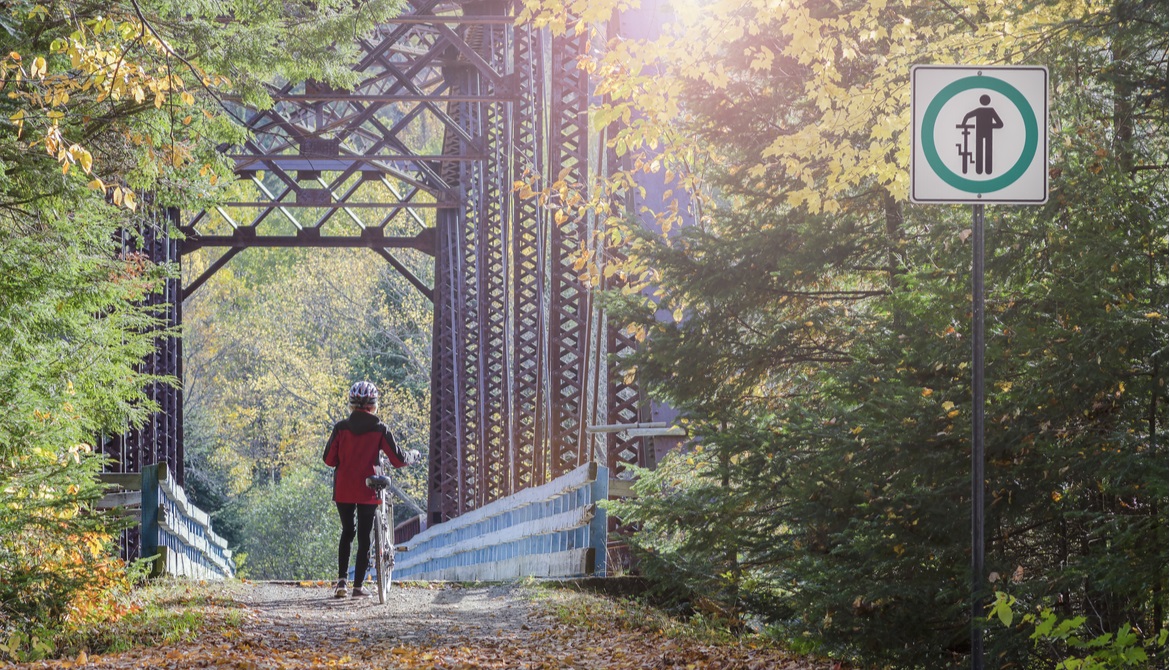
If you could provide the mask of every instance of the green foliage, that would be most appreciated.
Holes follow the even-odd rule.
[[[704,146],[712,161],[700,175],[713,192],[699,196],[694,227],[664,235],[624,229],[632,277],[649,268],[654,300],[630,290],[607,297],[612,316],[646,338],[644,349],[623,361],[654,394],[680,409],[694,441],[637,485],[639,497],[611,508],[635,527],[632,539],[648,576],[692,605],[700,596],[719,600],[712,609],[760,619],[799,646],[905,669],[966,666],[969,621],[970,361],[970,212],[956,208],[905,206],[898,202],[898,146],[879,133],[898,94],[890,88],[866,125],[853,125],[872,66],[887,84],[909,75],[877,56],[896,39],[846,55],[855,37],[832,28],[843,15],[872,10],[802,2],[777,9],[749,2],[731,23],[709,24],[689,53],[656,52],[666,76],[684,79],[675,99],[686,111],[661,130],[687,136],[678,144]],[[924,63],[988,48],[992,26],[1015,26],[994,44],[996,54],[1016,49],[1052,72],[1050,201],[1044,208],[988,208],[986,357],[987,589],[1009,580],[1022,599],[1054,603],[1062,620],[1083,618],[1076,638],[1104,648],[1132,647],[1129,631],[1164,628],[1167,556],[1167,350],[1166,17],[1140,4],[1087,5],[1072,18],[1058,3],[1036,3],[1025,18],[982,6],[965,20],[943,11],[883,5],[906,18],[897,29],[934,36],[896,57]],[[990,630],[987,650],[1003,667],[1052,667],[1066,657],[1011,630]],[[864,137],[861,152],[888,163],[861,176],[833,162],[852,155],[838,143],[789,152],[815,135],[824,141]],[[754,22],[803,11],[820,21],[782,28],[791,41],[777,45]],[[679,67],[712,48],[726,54],[722,80],[697,80],[714,66]],[[842,48],[801,62],[809,31]],[[737,54],[767,46],[777,54],[768,66]]]
[[[390,426],[401,446],[427,452],[429,420],[429,303],[378,257],[367,252],[315,250],[297,252],[250,250],[215,275],[185,305],[186,448],[188,493],[199,507],[212,513],[215,527],[238,554],[248,556],[242,570],[252,577],[318,579],[335,572],[337,529],[328,469],[319,460],[333,423],[347,415],[346,394],[351,383],[358,378],[373,380],[383,392],[379,416]],[[417,503],[426,504],[426,463],[396,471],[395,480]],[[301,552],[268,542],[269,527],[316,529]],[[204,259],[196,254],[188,268],[197,274]],[[401,521],[408,514],[405,504],[395,507]],[[420,276],[428,276],[423,260],[414,271]]]
[[[255,579],[322,579],[333,576],[336,571],[336,552],[340,526],[332,500],[332,479],[322,468],[304,468],[287,474],[279,482],[256,486],[232,503],[239,520],[248,560],[241,567],[242,576]]]
[[[160,281],[162,270],[140,264],[133,257],[118,257],[113,235],[120,224],[113,211],[95,195],[68,182],[70,188],[58,196],[38,198],[21,209],[0,211],[0,407],[0,491],[4,491],[0,528],[0,635],[12,649],[42,650],[57,626],[84,622],[117,612],[105,593],[123,579],[120,568],[112,564],[108,553],[111,536],[126,523],[90,508],[104,491],[95,478],[105,460],[93,452],[100,435],[121,432],[127,425],[141,420],[149,409],[141,389],[153,379],[135,372],[134,365],[154,346],[148,331],[156,322],[152,313],[135,302]]]
[[[760,524],[767,516],[768,500],[747,482],[764,464],[755,450],[766,436],[742,422],[733,428],[704,431],[710,438],[686,451],[668,454],[653,471],[636,467],[635,499],[605,502],[606,510],[637,529],[629,539],[641,573],[650,579],[652,597],[669,605],[676,614],[697,615],[741,633],[749,615],[772,603],[783,593],[783,585],[753,560],[752,545],[760,540],[758,532],[770,535]]]
[[[1037,648],[1043,650],[1042,657],[1062,659],[1054,666],[1056,670],[1122,670],[1128,668],[1147,668],[1154,664],[1153,659],[1165,658],[1167,649],[1168,630],[1162,627],[1157,636],[1146,635],[1143,640],[1128,622],[1121,625],[1117,631],[1096,635],[1086,626],[1087,616],[1060,617],[1050,608],[1046,607],[1020,616],[1016,627],[1027,633]],[[1005,627],[1011,627],[1015,618],[1016,597],[997,590],[988,618],[991,622],[997,620]]]

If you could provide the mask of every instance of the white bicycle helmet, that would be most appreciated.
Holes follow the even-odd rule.
[[[367,381],[359,381],[352,386],[349,392],[349,402],[352,407],[359,408],[364,408],[373,406],[377,404],[379,396],[378,388],[372,383]]]

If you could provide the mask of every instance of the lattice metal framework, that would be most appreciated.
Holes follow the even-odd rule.
[[[624,374],[622,359],[636,349],[637,344],[630,335],[613,326],[606,321],[604,329],[606,339],[604,348],[608,355],[606,362],[607,400],[606,425],[630,425],[639,423],[649,417],[648,407],[644,406],[641,390],[637,382]],[[620,430],[606,434],[606,458],[614,475],[620,479],[632,476],[624,469],[624,464],[648,465],[645,437],[637,436],[631,437]],[[600,171],[607,175],[613,175],[623,168],[629,167],[627,158],[619,157],[614,148],[608,148],[602,157]],[[626,258],[622,251],[607,244],[602,250],[604,257],[603,264],[624,262]],[[607,39],[611,40],[619,37],[622,33],[619,17],[614,17],[607,25]],[[612,290],[621,288],[622,282],[615,276],[605,280],[605,288]],[[604,129],[606,141],[618,132],[619,127],[616,121]],[[627,209],[635,210],[631,202],[626,204]]]
[[[550,302],[548,351],[550,378],[549,395],[549,472],[554,478],[576,467],[588,455],[582,447],[584,434],[585,348],[587,340],[585,305],[585,289],[572,266],[572,258],[586,243],[586,223],[568,203],[554,202],[550,235]],[[588,167],[588,77],[584,70],[577,67],[579,58],[587,50],[586,33],[553,38],[551,53],[551,90],[549,98],[550,176],[584,184]]]
[[[237,104],[235,112],[252,136],[243,146],[225,149],[253,195],[182,219],[176,257],[205,247],[226,249],[204,274],[166,298],[176,306],[235,255],[248,247],[360,247],[376,250],[434,303],[429,513],[431,523],[442,522],[517,491],[541,484],[597,456],[584,429],[593,423],[636,423],[641,398],[637,388],[613,379],[607,353],[627,350],[633,344],[603,325],[573,264],[575,254],[591,243],[591,221],[561,201],[518,197],[512,184],[527,181],[540,190],[563,180],[585,183],[590,164],[587,115],[591,83],[577,62],[590,46],[585,35],[550,38],[547,32],[514,23],[515,6],[508,0],[454,3],[435,0],[412,0],[404,14],[361,42],[360,83],[353,91],[338,91],[314,82],[273,87],[274,107],[260,112]],[[610,440],[603,457],[612,471],[642,460],[640,442]],[[434,256],[433,288],[393,254],[409,248]],[[181,428],[181,407],[168,406],[169,414]],[[171,466],[181,472],[181,438]],[[181,373],[179,359],[166,372]]]
[[[141,427],[104,440],[103,451],[112,461],[106,469],[113,472],[140,472],[143,466],[163,462],[170,464],[180,485],[184,476],[182,465],[182,394],[179,388],[161,381],[151,384],[144,392],[160,409]],[[138,365],[139,372],[154,376],[179,378],[182,373],[182,340],[174,334],[181,319],[181,288],[178,280],[173,278],[165,281],[160,292],[149,295],[144,302],[161,321],[155,330],[155,350]],[[178,260],[178,241],[171,233],[177,212],[173,210],[159,211],[147,207],[143,210],[153,215],[149,218],[142,220],[136,230],[125,230],[120,233],[121,257],[132,264],[137,256],[159,264]]]
[[[183,467],[183,409],[181,388],[159,381],[144,389],[146,396],[160,408],[141,428],[127,430],[122,434],[102,440],[102,451],[110,460],[105,469],[116,473],[138,473],[145,466],[157,463],[169,463],[178,483],[182,485],[185,474]],[[152,376],[182,378],[182,339],[176,336],[182,313],[181,284],[177,278],[168,278],[164,283],[160,292],[149,295],[144,302],[160,320],[155,330],[155,350],[138,365],[138,372]],[[147,214],[135,230],[123,230],[119,235],[120,257],[132,264],[137,256],[159,264],[178,262],[178,240],[172,235],[178,211],[152,209],[148,204],[143,209]],[[123,558],[130,560],[138,558],[140,538],[137,528],[122,531],[120,543]]]
[[[516,491],[545,482],[547,471],[543,446],[547,433],[541,410],[545,405],[544,345],[545,325],[543,306],[547,298],[543,280],[546,256],[545,247],[544,212],[535,199],[517,197],[512,200],[511,223],[511,285],[514,307],[511,317],[513,356],[510,405],[511,483]],[[517,96],[512,118],[512,170],[514,179],[524,181],[544,175],[547,162],[543,152],[545,133],[543,120],[544,80],[544,51],[540,33],[526,26],[519,26],[515,31],[513,47]]]

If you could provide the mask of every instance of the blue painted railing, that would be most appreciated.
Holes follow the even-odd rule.
[[[166,466],[151,465],[142,468],[141,557],[157,556],[154,573],[205,579],[221,579],[235,577],[235,568],[226,541],[212,531],[210,516],[189,502],[183,489],[175,483]]]
[[[607,530],[605,512],[596,503],[607,498],[609,481],[607,468],[590,463],[546,484],[525,490],[438,525],[430,527],[399,546],[394,571],[394,580],[498,581],[528,576],[541,577],[605,576]]]

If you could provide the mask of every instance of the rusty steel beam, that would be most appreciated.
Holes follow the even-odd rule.
[[[466,308],[463,278],[464,266],[459,232],[464,214],[461,209],[453,207],[437,210],[439,241],[437,247],[435,304],[432,349],[432,371],[431,378],[432,398],[428,513],[432,525],[461,515],[462,475],[465,463],[463,446],[468,437],[461,410],[465,396],[461,362],[465,356],[462,329],[462,313]],[[442,154],[457,155],[469,139],[464,132],[451,131],[449,126],[443,137]],[[439,176],[446,184],[463,184],[463,163],[451,161],[439,164]],[[444,72],[452,82],[457,81],[455,69],[449,66]],[[459,110],[455,103],[450,103],[447,112],[458,115]]]
[[[235,228],[232,235],[202,235],[183,241],[183,254],[205,247],[226,247],[242,249],[256,247],[279,248],[370,248],[374,249],[397,248],[412,248],[434,256],[434,230],[430,228],[424,230],[413,236],[386,236],[381,228],[366,228],[358,235],[342,236],[320,235],[318,228],[304,229],[296,235],[259,235],[250,227]]]
[[[510,467],[511,453],[508,426],[510,412],[508,388],[509,354],[506,338],[510,306],[506,286],[508,273],[507,204],[510,181],[510,164],[507,157],[510,141],[510,106],[496,104],[477,107],[479,126],[488,152],[479,176],[477,267],[478,320],[480,351],[478,373],[480,404],[479,438],[481,447],[475,508],[511,494]],[[473,45],[479,58],[491,69],[505,69],[509,36],[502,24],[470,27],[468,43]],[[479,93],[492,93],[500,89],[500,78],[479,76],[475,82]],[[505,2],[485,3],[480,11],[507,12]]]
[[[579,448],[583,414],[586,367],[586,290],[573,266],[574,258],[585,241],[586,222],[569,203],[555,203],[549,243],[550,301],[546,346],[550,381],[548,395],[549,452],[548,456],[549,474],[554,478],[573,469],[587,457]],[[549,105],[549,164],[547,172],[553,187],[561,180],[584,185],[588,166],[588,75],[576,65],[587,49],[587,33],[553,37],[551,49],[551,86]]]
[[[609,435],[604,456],[594,454],[583,429],[595,422],[635,424],[643,412],[641,389],[615,375],[617,361],[636,344],[606,324],[573,266],[583,248],[593,248],[610,261],[621,261],[619,252],[601,247],[591,238],[598,222],[555,195],[545,199],[519,196],[512,184],[522,182],[547,195],[559,190],[560,182],[584,185],[590,176],[589,75],[577,65],[590,46],[588,34],[551,37],[547,31],[515,23],[516,3],[506,0],[463,2],[411,0],[404,15],[359,41],[358,86],[341,92],[319,82],[289,83],[270,89],[275,105],[269,110],[237,110],[251,139],[225,150],[252,193],[191,217],[177,226],[183,237],[178,254],[214,246],[229,250],[186,293],[243,249],[253,247],[367,247],[382,255],[433,302],[429,498],[426,506],[430,524],[443,522],[510,494],[545,482],[597,457],[618,473],[624,464],[644,463],[645,441]],[[389,253],[394,248],[413,248],[434,256],[434,287],[430,288]],[[611,153],[596,158],[605,170],[617,164]]]
[[[460,441],[463,434],[458,407],[461,386],[460,369],[456,359],[460,354],[459,338],[455,328],[458,291],[456,256],[459,249],[457,234],[457,211],[449,209],[440,211],[436,225],[438,232],[437,242],[432,341],[432,357],[428,500],[427,504],[429,524],[437,524],[457,516],[461,464]]]
[[[545,228],[548,219],[536,198],[524,198],[512,193],[511,233],[512,249],[511,299],[513,307],[511,378],[511,477],[514,490],[520,490],[547,482],[545,445],[546,423],[543,419],[545,396],[544,353],[545,255],[543,246],[548,237]],[[512,178],[537,188],[546,163],[543,152],[545,134],[543,118],[544,100],[544,33],[529,26],[517,26],[513,46],[519,100],[512,116]]]
[[[457,303],[460,308],[456,330],[461,342],[460,373],[464,382],[459,389],[462,393],[457,410],[460,414],[463,430],[459,476],[459,498],[454,513],[459,515],[475,509],[479,501],[479,470],[482,464],[483,444],[480,424],[484,408],[478,363],[482,354],[479,323],[479,284],[477,280],[480,272],[478,246],[480,225],[484,224],[480,209],[483,173],[481,164],[459,163],[459,169],[462,206],[459,210],[459,266]],[[477,142],[482,140],[479,110],[475,107],[457,103],[453,114],[460,122],[466,134]],[[471,90],[475,83],[475,74],[472,68],[463,65],[449,69],[448,75],[458,82],[461,90]]]

